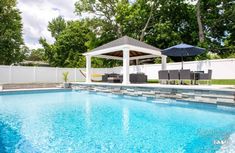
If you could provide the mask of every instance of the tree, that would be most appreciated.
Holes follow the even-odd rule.
[[[153,43],[158,44],[156,45],[160,48],[166,48],[182,42],[181,35],[178,31],[171,30],[173,29],[173,24],[169,21],[164,22],[166,23],[156,23],[153,27],[151,31],[152,35],[145,36],[147,37],[145,38]]]
[[[223,18],[222,18],[226,24],[225,28],[226,28],[225,32],[224,43],[224,48],[222,48],[221,56],[225,57],[234,58],[235,56],[235,5],[234,1],[230,0],[225,0],[227,1],[223,3],[222,8],[224,8],[223,14]]]
[[[153,1],[148,1],[149,3],[150,6],[151,4],[151,10],[150,10],[148,18],[144,27],[141,32],[140,39],[140,41],[143,41],[146,31],[149,25],[151,19],[153,15],[153,13],[154,7],[156,3],[154,1],[152,2]]]
[[[200,43],[204,43],[205,39],[203,28],[203,26],[201,18],[200,2],[200,0],[198,0],[196,6],[196,14],[198,26],[199,32],[199,39]]]
[[[96,17],[97,18],[102,19],[103,23],[104,24],[109,25],[105,27],[107,28],[108,27],[112,28],[108,30],[113,30],[116,34],[116,35],[119,39],[122,35],[123,37],[121,26],[115,21],[115,17],[118,9],[118,7],[120,4],[124,5],[128,3],[128,1],[126,0],[96,0],[98,1],[90,0],[81,0],[75,3],[75,8],[76,8],[75,12],[80,15],[83,13],[88,13]]]
[[[61,32],[65,29],[67,24],[65,20],[60,16],[54,19],[50,22],[49,21],[48,29],[51,33],[52,37],[54,37],[56,40],[59,34],[60,35]]]
[[[30,50],[26,45],[22,45],[20,49],[20,53],[19,58],[20,60],[18,61],[21,61],[28,58],[29,54],[30,54]]]
[[[85,59],[82,55],[83,52],[84,54],[87,50],[86,43],[88,41],[87,36],[90,31],[85,21],[72,21],[70,22],[69,22],[65,29],[58,35],[56,40],[55,43],[51,45],[47,43],[45,39],[40,39],[40,42],[43,46],[45,50],[45,55],[49,62],[51,66],[68,67],[84,67],[85,65]]]
[[[86,24],[86,22],[80,21],[73,21],[75,22],[70,22],[68,26],[59,36],[56,42],[55,41],[56,55],[57,62],[59,66],[63,66],[74,67],[72,66],[78,67],[85,66],[83,62],[82,64],[81,62],[83,59],[82,53],[84,53],[87,51],[87,47],[85,45],[88,39],[86,37],[87,33],[89,33],[89,30]]]
[[[134,3],[128,3],[122,4],[121,2],[118,6],[118,7],[115,18],[117,23],[119,24],[122,30],[122,34],[125,35],[127,35],[136,39],[139,39],[140,41],[144,41],[144,38],[147,33],[148,35],[148,32],[150,28],[153,24],[155,22],[153,17],[154,9],[157,4],[157,1],[151,2],[153,1],[148,1],[148,3],[147,4],[145,0],[138,0]]]
[[[52,66],[56,66],[55,59],[54,60],[55,56],[55,52],[56,53],[54,48],[55,48],[53,44],[52,45],[47,43],[46,39],[41,37],[39,40],[39,43],[43,46],[44,52],[44,57],[47,62],[48,60],[48,63]]]
[[[203,32],[205,36],[205,40],[206,46],[203,47],[205,47],[211,52],[216,53],[223,56],[225,54],[230,54],[232,45],[230,37],[235,34],[234,27],[235,22],[234,24],[235,13],[234,11],[235,5],[233,0],[224,0],[220,1],[210,0],[203,0],[205,1],[200,1],[200,8],[201,18],[203,25],[202,24]]]
[[[10,65],[10,64],[19,62],[21,61],[23,56],[22,57],[21,47],[23,44],[22,33],[22,29],[21,18],[19,10],[16,7],[16,0],[1,0],[0,3],[0,64]]]
[[[45,53],[44,49],[40,48],[36,49],[31,50],[30,54],[29,55],[26,59],[30,61],[44,61],[45,59],[44,55],[45,57],[44,53]]]

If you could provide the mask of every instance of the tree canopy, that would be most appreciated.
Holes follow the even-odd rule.
[[[138,0],[134,1],[120,0],[79,0],[75,5],[75,13],[83,17],[76,21],[65,21],[61,16],[49,22],[48,28],[55,40],[55,44],[48,44],[45,39],[41,38],[40,41],[44,48],[46,58],[52,66],[73,67],[82,67],[86,64],[82,53],[89,51],[101,45],[126,35],[147,43],[156,47],[163,49],[182,42],[194,45],[198,45],[206,48],[208,52],[195,58],[189,58],[189,60],[198,59],[206,59],[216,57],[229,57],[234,54],[235,38],[235,28],[234,24],[235,16],[235,4],[233,0],[224,0],[220,1],[210,0],[196,0],[196,5],[190,2],[183,0]],[[118,61],[93,58],[92,64],[96,67],[102,66],[109,67],[120,65]]]
[[[1,0],[0,3],[0,64],[7,65],[11,64],[16,63],[23,60],[24,56],[21,47],[23,45],[22,32],[22,26],[20,13],[18,9],[16,7],[16,0]]]
[[[48,29],[51,33],[52,37],[57,38],[60,34],[66,27],[67,24],[65,20],[60,16],[54,19],[50,22],[49,21]]]
[[[85,65],[84,58],[81,54],[87,51],[87,47],[86,44],[88,40],[87,36],[90,31],[87,26],[87,22],[83,21],[71,21],[65,24],[67,24],[67,25],[63,30],[59,32],[57,31],[58,35],[53,36],[57,38],[56,39],[55,43],[51,45],[47,43],[45,39],[41,38],[40,42],[43,46],[45,50],[45,55],[52,66],[69,67],[84,67]],[[61,20],[54,19],[50,26],[55,28],[56,30],[58,25],[59,26],[61,25],[56,23],[61,22]]]

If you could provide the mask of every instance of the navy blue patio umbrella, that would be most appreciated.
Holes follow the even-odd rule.
[[[182,43],[177,45],[176,45],[163,50],[162,53],[164,55],[176,57],[181,57],[182,61],[182,70],[183,68],[183,57],[191,56],[195,56],[204,52],[205,50],[206,49],[202,48],[186,44]]]

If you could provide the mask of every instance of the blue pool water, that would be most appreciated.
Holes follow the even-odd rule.
[[[104,94],[74,91],[66,91],[62,92],[58,92],[19,94],[0,95],[0,153],[11,153],[15,152],[24,153],[63,153],[67,152],[88,153],[145,153],[155,153],[159,152],[168,153],[197,153],[201,152],[212,153],[220,150],[221,146],[221,141],[227,143],[228,138],[235,132],[235,109],[227,107],[218,107],[214,105],[188,103],[166,99],[148,99],[141,97],[129,97],[117,96],[110,94]]]

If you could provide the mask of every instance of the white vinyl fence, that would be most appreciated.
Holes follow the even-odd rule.
[[[85,68],[62,68],[40,67],[14,66],[0,66],[0,84],[3,83],[52,83],[63,82],[62,76],[63,72],[69,72],[69,81],[73,82],[78,81],[85,81],[85,77],[81,74],[81,70],[85,75]],[[235,59],[220,59],[218,60],[212,60],[198,61],[184,62],[184,69],[189,69],[193,71],[203,71],[207,72],[208,69],[212,69],[212,79],[235,79]],[[158,72],[161,68],[161,64],[150,64],[148,65],[130,66],[130,73],[142,72],[148,75],[148,79],[158,79]],[[122,74],[122,67],[116,67],[112,68],[92,68],[92,74],[99,74],[101,75],[105,73],[117,73]],[[167,63],[167,70],[177,69],[181,69],[181,62],[177,63]],[[92,79],[100,80],[102,78],[97,76]]]
[[[63,82],[63,72],[69,72],[69,81],[81,81],[85,80],[85,79],[80,72],[79,69],[71,68],[60,68],[40,67],[36,67],[18,66],[0,66],[0,83],[52,83]],[[85,69],[80,69],[82,70],[84,71]]]

